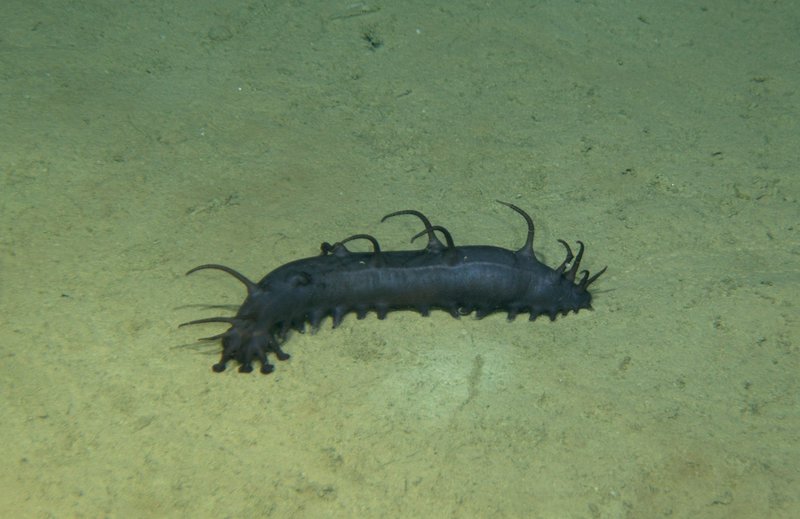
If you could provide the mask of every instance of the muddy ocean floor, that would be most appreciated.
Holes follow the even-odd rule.
[[[0,477],[2,517],[279,517],[788,518],[800,516],[800,331],[798,324],[799,261],[800,7],[792,2],[380,2],[29,2],[4,2],[0,48],[0,439],[6,447]],[[593,285],[594,309],[556,319],[452,318],[445,313],[394,312],[387,320],[347,318],[338,329],[290,335],[284,348],[293,356],[270,375],[211,372],[221,346],[196,340],[225,330],[219,323],[179,329],[181,321],[234,313],[245,294],[239,282],[220,272],[183,273],[201,263],[222,263],[257,279],[282,263],[319,253],[319,244],[362,232],[375,235],[385,250],[422,247],[407,240],[421,228],[411,217],[378,223],[391,210],[418,209],[451,231],[457,243],[521,247],[525,222],[494,199],[510,201],[530,212],[536,222],[536,253],[549,266],[564,259],[559,239],[587,244],[583,268],[609,270]]]

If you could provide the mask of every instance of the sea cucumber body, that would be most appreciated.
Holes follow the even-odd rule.
[[[455,316],[476,310],[480,317],[498,311],[508,311],[512,317],[521,312],[530,312],[533,318],[544,313],[551,315],[587,307],[592,299],[589,292],[580,290],[557,272],[536,260],[502,248],[489,246],[463,246],[437,253],[423,251],[405,251],[335,254],[306,258],[289,263],[271,272],[258,283],[259,291],[247,299],[237,317],[259,320],[267,326],[286,323],[293,328],[299,328],[306,320],[316,327],[326,315],[333,315],[335,326],[348,312],[356,312],[359,317],[364,317],[368,311],[375,311],[381,319],[392,310],[417,310],[426,315],[431,309],[445,310]]]
[[[554,320],[557,315],[591,308],[592,295],[587,289],[606,269],[591,276],[584,270],[576,282],[576,277],[584,250],[582,242],[575,257],[566,242],[559,240],[568,251],[565,259],[556,269],[539,262],[533,251],[534,226],[529,215],[515,205],[504,203],[523,216],[529,226],[526,244],[516,251],[488,245],[455,246],[448,229],[432,225],[424,215],[414,210],[399,211],[385,217],[410,214],[422,219],[428,239],[428,245],[422,250],[382,251],[376,239],[369,235],[357,234],[333,244],[323,242],[320,255],[293,261],[276,268],[255,284],[237,271],[223,265],[209,264],[194,268],[189,273],[204,269],[223,270],[245,284],[248,293],[235,316],[205,318],[183,324],[218,322],[230,324],[229,330],[207,339],[221,339],[223,349],[220,361],[212,367],[216,371],[223,371],[230,360],[238,362],[240,371],[250,372],[254,361],[260,361],[262,373],[270,373],[275,368],[268,361],[269,353],[281,360],[290,358],[281,348],[291,330],[304,331],[308,322],[316,330],[326,316],[331,316],[334,327],[339,326],[346,314],[354,312],[360,320],[373,310],[381,320],[391,311],[415,310],[426,316],[434,309],[443,310],[456,317],[474,312],[478,319],[492,313],[504,311],[511,320],[521,313],[528,313],[531,321],[543,313]],[[372,243],[373,252],[351,252],[344,244],[355,239],[367,240]],[[443,235],[446,243],[440,241],[436,233]]]

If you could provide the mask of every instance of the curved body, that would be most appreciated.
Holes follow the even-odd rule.
[[[392,213],[383,219],[405,213],[417,216],[424,222],[428,243],[422,250],[381,251],[377,241],[369,235],[356,235],[334,244],[323,243],[321,255],[294,261],[276,268],[256,284],[230,268],[220,265],[203,265],[192,270],[215,269],[226,271],[244,283],[249,293],[234,317],[214,317],[185,323],[222,322],[232,325],[227,331],[210,339],[222,339],[223,349],[221,361],[213,366],[215,371],[223,371],[229,359],[238,361],[240,371],[249,372],[255,359],[261,363],[261,372],[268,373],[274,369],[267,359],[268,352],[283,360],[290,357],[279,348],[290,330],[304,331],[306,321],[316,328],[327,315],[332,317],[334,327],[338,326],[346,314],[354,311],[360,320],[373,310],[382,319],[393,310],[415,310],[426,316],[433,309],[445,310],[455,317],[475,312],[479,318],[494,312],[506,311],[510,320],[520,313],[529,313],[531,320],[544,313],[554,320],[556,315],[591,307],[591,295],[587,288],[605,269],[590,277],[586,270],[576,284],[575,277],[584,249],[582,242],[576,257],[564,241],[568,256],[558,268],[551,268],[538,261],[533,252],[533,224],[529,216],[516,206],[505,204],[524,216],[529,227],[527,243],[517,252],[494,246],[454,246],[449,232],[443,227],[431,225],[423,214],[411,210]],[[373,242],[373,252],[350,252],[344,244],[355,239],[364,239]],[[437,231],[447,239],[444,245],[436,236]]]

